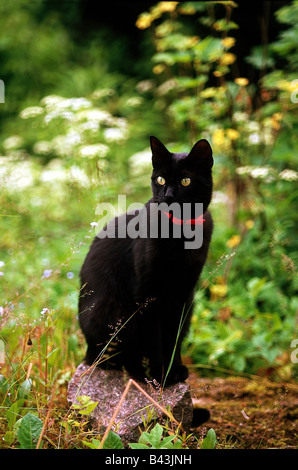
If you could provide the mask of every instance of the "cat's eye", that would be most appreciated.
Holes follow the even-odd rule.
[[[162,176],[158,176],[157,179],[158,184],[163,186],[164,184],[165,186],[165,180]]]
[[[181,181],[181,185],[184,186],[189,186],[191,182],[191,179],[187,177],[183,178]]]

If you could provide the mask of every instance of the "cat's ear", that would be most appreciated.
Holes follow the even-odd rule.
[[[162,166],[169,163],[171,158],[171,154],[162,143],[160,140],[153,136],[150,137],[150,142],[152,153],[152,163],[154,168]]]
[[[189,154],[187,158],[191,160],[195,160],[200,164],[205,164],[203,165],[210,169],[212,168],[214,161],[213,163],[212,151],[211,147],[207,140],[203,139],[202,139],[195,143]]]

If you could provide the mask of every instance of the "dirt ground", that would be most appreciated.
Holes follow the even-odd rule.
[[[218,441],[217,448],[225,449],[297,449],[298,445],[297,432],[298,402],[298,385],[290,383],[275,383],[263,378],[257,379],[237,377],[217,378],[203,378],[190,372],[189,381],[195,406],[208,409],[211,415],[209,420],[194,431],[194,435],[201,437],[205,435],[209,428],[214,428]]]

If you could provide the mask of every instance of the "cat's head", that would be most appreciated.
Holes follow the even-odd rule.
[[[203,211],[206,211],[211,200],[212,194],[212,172],[213,160],[211,147],[205,139],[201,139],[194,145],[189,154],[185,153],[171,153],[167,149],[157,138],[152,136],[150,139],[152,154],[152,163],[153,167],[151,183],[154,200],[159,203],[162,202],[169,204],[173,202],[184,203],[203,203]]]

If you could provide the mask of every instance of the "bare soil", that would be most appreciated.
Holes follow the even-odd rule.
[[[298,445],[297,430],[298,404],[298,385],[291,383],[275,383],[263,378],[228,377],[224,378],[203,378],[192,372],[189,377],[189,381],[195,406],[208,409],[211,415],[209,420],[200,427],[193,430],[194,435],[199,438],[205,435],[209,428],[214,428],[218,441],[217,448],[252,449],[297,449]]]

